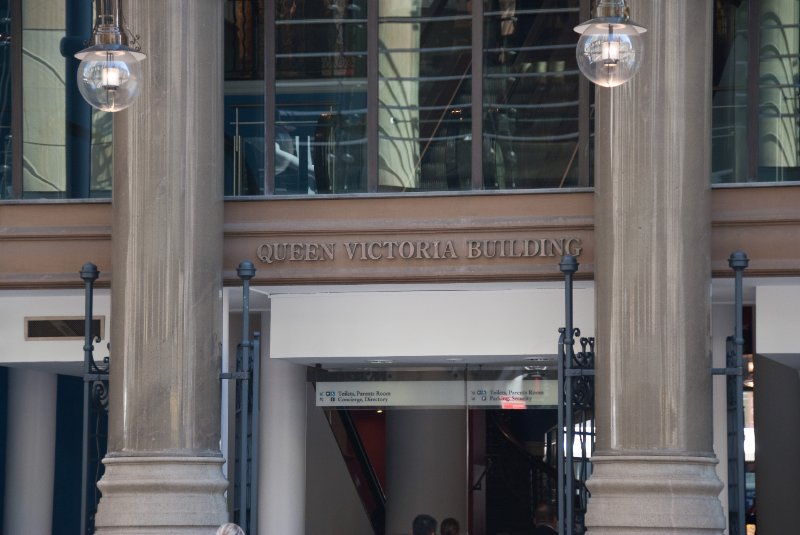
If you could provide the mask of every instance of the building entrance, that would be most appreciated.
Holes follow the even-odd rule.
[[[521,535],[532,532],[534,511],[539,504],[555,505],[558,470],[554,456],[557,419],[557,372],[555,359],[538,361],[529,366],[507,365],[412,368],[327,370],[317,367],[309,370],[309,406],[307,450],[307,533],[340,532],[338,513],[351,507],[361,513],[347,516],[351,524],[340,533],[407,535],[417,514],[428,514],[440,523],[449,518],[459,523],[461,533]]]

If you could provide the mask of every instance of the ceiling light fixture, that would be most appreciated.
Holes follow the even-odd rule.
[[[89,43],[89,47],[75,54],[76,59],[81,60],[77,74],[77,80],[80,92],[86,101],[92,106],[103,111],[115,112],[129,107],[140,93],[139,82],[141,75],[140,62],[147,57],[136,43],[137,37],[133,38],[133,47],[129,46],[128,31],[122,27],[120,21],[119,0],[95,0],[96,20]]]
[[[641,35],[647,31],[644,27],[629,20],[629,15],[625,0],[599,0],[596,9],[596,17],[575,27],[574,31],[581,34],[577,45],[576,54],[579,69],[589,80],[598,85],[606,87],[614,87],[625,83],[635,75],[641,64],[643,53],[643,40]]]

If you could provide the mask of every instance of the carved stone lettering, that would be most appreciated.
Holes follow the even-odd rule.
[[[290,262],[332,262],[336,260],[337,250],[344,253],[346,260],[353,262],[412,261],[456,260],[463,257],[467,260],[488,259],[519,259],[539,257],[559,257],[565,254],[579,256],[582,251],[582,239],[577,237],[547,237],[531,239],[465,239],[460,242],[449,240],[404,240],[400,241],[384,240],[358,241],[337,243],[333,242],[322,243],[312,242],[267,242],[260,245],[256,251],[260,261],[267,264]]]
[[[259,246],[257,250],[257,255],[260,261],[267,264],[272,264],[278,262],[334,261],[336,243],[304,243],[292,242],[290,243],[264,243]]]

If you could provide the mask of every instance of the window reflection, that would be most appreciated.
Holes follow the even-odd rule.
[[[25,1],[22,7],[22,39],[23,45],[22,68],[22,81],[23,87],[22,110],[24,117],[22,133],[23,168],[22,172],[24,197],[62,197],[67,189],[66,172],[64,87],[66,82],[65,62],[59,51],[60,42],[65,32],[65,10],[63,1],[47,4],[37,1]]]
[[[275,194],[350,193],[366,192],[367,188],[366,167],[366,79],[367,15],[368,3],[364,0],[328,0],[315,2],[276,2],[276,85],[275,136]]]
[[[0,198],[44,198],[51,199],[107,197],[111,196],[112,164],[110,115],[90,109],[79,93],[74,80],[78,61],[73,58],[73,46],[82,46],[91,29],[92,4],[69,4],[62,0],[0,0]]]
[[[238,196],[251,195],[261,195],[265,194],[264,135],[264,75],[265,61],[264,50],[265,28],[264,0],[226,0],[224,9],[225,73],[225,109],[224,113],[225,145],[225,194]]]
[[[455,0],[427,3],[410,0],[384,0],[379,3],[380,12],[379,33],[379,157],[378,184],[380,190],[462,190],[471,188],[471,79],[472,75],[471,16],[469,3]]]
[[[575,35],[572,29],[579,21],[579,1],[526,2],[513,0],[495,0],[488,3],[484,18],[484,93],[483,98],[484,120],[484,184],[487,189],[558,187],[578,185],[577,154],[581,140],[579,136],[579,79],[575,56]]]
[[[112,180],[113,172],[112,113],[91,109],[91,178],[90,185],[91,197],[105,197],[110,198],[112,193]]]
[[[758,3],[736,0],[719,0],[715,2],[714,23],[714,46],[712,152],[712,183],[800,181],[800,13],[797,9],[797,2],[792,0],[764,0]]]
[[[0,0],[0,199],[11,197],[13,193],[12,172],[12,152],[11,147],[12,135],[11,131],[12,123],[11,94],[11,73],[12,68],[11,59],[11,30],[10,7],[8,0]]]
[[[264,80],[264,0],[227,0],[225,4],[225,20],[224,29],[225,51],[225,80],[247,80],[251,79]]]
[[[759,140],[758,181],[773,181],[800,180],[800,16],[797,3],[763,0],[761,7],[760,19],[759,68],[758,97],[759,103]]]
[[[729,2],[717,2],[715,7],[714,26],[714,53],[712,122],[712,182],[730,182],[744,180],[748,174],[746,152],[737,148],[745,148],[747,120],[747,73],[748,41],[747,35],[748,11],[746,4],[737,6]]]
[[[238,69],[251,58],[243,50],[251,34],[247,17],[259,16],[263,0],[229,0],[226,13],[227,131],[226,193],[235,195],[312,194],[561,187],[591,185],[588,158],[591,129],[578,127],[589,121],[590,101],[588,91],[580,98],[574,47],[578,36],[571,29],[579,20],[579,0],[444,0],[432,2],[421,0],[280,0],[266,17],[274,23],[274,58],[266,58],[265,65],[273,65],[275,95],[269,147],[264,147],[264,90],[246,83],[272,70]],[[474,42],[476,21],[482,22],[480,42]],[[481,83],[473,79],[476,61],[480,61]],[[368,171],[368,142],[376,154]],[[371,45],[377,53],[371,58],[366,53]],[[482,110],[477,124],[472,112]],[[266,161],[275,167],[266,172]]]

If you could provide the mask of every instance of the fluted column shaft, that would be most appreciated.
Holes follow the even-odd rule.
[[[126,6],[126,17],[142,36],[142,49],[147,52],[141,97],[130,109],[115,116],[114,131],[113,265],[112,310],[113,362],[111,371],[112,395],[109,450],[119,452],[141,452],[171,450],[201,453],[219,451],[218,396],[208,394],[217,391],[221,340],[222,192],[222,105],[221,8],[216,0],[141,0]]]
[[[598,426],[595,474],[590,481],[592,496],[587,522],[590,534],[721,533],[724,520],[717,495],[721,487],[714,471],[710,361],[710,190],[711,0],[640,0],[632,5],[632,18],[649,29],[644,38],[646,48],[642,68],[632,81],[615,89],[597,89],[596,160],[597,422]]]
[[[172,532],[213,533],[213,527],[226,519],[219,447],[219,385],[221,325],[223,106],[222,3],[216,0],[141,0],[122,4],[123,14],[133,32],[141,35],[141,47],[148,56],[144,63],[141,94],[134,106],[114,116],[114,157],[112,322],[109,433],[109,455],[105,462],[107,472],[100,484],[103,495],[98,516],[99,533],[127,532]]]

